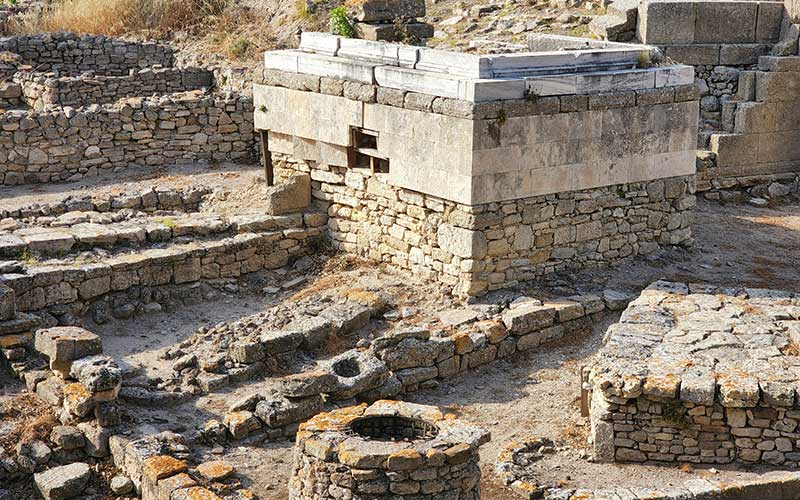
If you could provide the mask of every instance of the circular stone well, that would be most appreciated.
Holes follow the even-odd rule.
[[[289,484],[290,500],[316,499],[425,500],[441,499],[476,500],[480,498],[480,475],[478,447],[490,440],[489,432],[473,426],[450,415],[443,415],[439,408],[403,402],[383,400],[369,405],[364,404],[319,414],[301,425],[296,440],[293,473]]]

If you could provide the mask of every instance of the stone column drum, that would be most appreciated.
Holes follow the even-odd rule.
[[[444,415],[435,407],[395,401],[382,400],[369,405],[363,404],[319,414],[300,426],[296,441],[293,473],[289,484],[290,500],[352,499],[391,500],[418,500],[431,499],[476,500],[480,498],[480,475],[478,447],[490,440],[489,432],[473,426],[450,415]]]

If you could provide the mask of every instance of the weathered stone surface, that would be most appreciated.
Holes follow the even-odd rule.
[[[114,391],[118,392],[122,378],[122,371],[119,367],[114,359],[108,356],[100,355],[89,356],[78,359],[73,362],[70,369],[70,375],[75,379],[85,386],[93,393],[100,393],[106,391]]]
[[[34,483],[39,493],[43,496],[45,500],[64,500],[78,496],[83,492],[87,485],[91,475],[90,467],[84,463],[75,463],[54,468],[34,475]]]
[[[311,199],[311,192],[310,177],[307,175],[294,175],[284,182],[268,189],[266,195],[266,202],[265,209],[266,213],[274,215],[279,215],[297,212],[304,210],[310,205]]]
[[[322,398],[318,393],[317,395],[301,398],[289,398],[278,395],[274,395],[258,403],[255,412],[256,416],[270,428],[278,428],[291,423],[302,421],[321,411],[323,406]]]

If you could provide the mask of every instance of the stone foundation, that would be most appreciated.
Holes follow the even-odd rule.
[[[294,465],[289,487],[289,498],[294,500],[368,497],[374,500],[423,500],[445,498],[476,500],[480,498],[480,473],[478,447],[489,441],[489,433],[450,416],[446,417],[434,407],[384,400],[370,406],[362,405],[321,414],[301,425],[296,440]]]
[[[289,171],[311,172],[313,197],[329,214],[328,235],[337,248],[418,273],[451,286],[458,292],[474,295],[505,287],[561,270],[598,267],[632,256],[654,252],[661,245],[691,244],[691,209],[695,204],[693,175],[526,198],[520,200],[473,206],[465,205],[386,184],[380,174],[371,177],[368,172],[286,160],[278,163]]]
[[[800,449],[797,444],[800,413],[796,396],[797,342],[800,337],[800,303],[795,293],[758,289],[727,289],[701,285],[658,282],[649,287],[623,313],[620,322],[608,330],[600,357],[590,372],[591,398],[591,438],[596,459],[623,462],[681,462],[710,464],[755,463],[794,468],[800,463]]]

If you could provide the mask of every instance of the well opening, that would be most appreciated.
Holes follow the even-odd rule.
[[[399,440],[422,439],[431,439],[436,437],[438,433],[437,428],[431,423],[421,419],[399,416],[367,416],[353,421],[350,425],[350,429],[356,434],[360,436],[372,439],[391,441]]]

